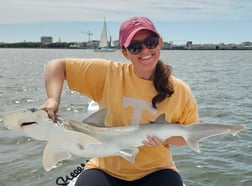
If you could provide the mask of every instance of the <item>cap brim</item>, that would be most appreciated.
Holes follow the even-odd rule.
[[[148,30],[153,32],[159,36],[159,34],[156,30],[152,29],[151,29],[148,27],[141,27],[139,28],[138,28],[130,33],[130,34],[125,42],[123,46],[127,48],[130,44],[132,39],[137,32],[141,30]]]

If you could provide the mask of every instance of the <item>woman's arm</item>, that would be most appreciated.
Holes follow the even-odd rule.
[[[66,79],[66,75],[65,60],[63,59],[58,59],[49,62],[46,67],[45,76],[45,85],[48,99],[47,100],[44,104],[40,106],[40,109],[43,109],[47,111],[48,112],[48,116],[54,121],[55,121],[55,114],[58,110],[59,109],[60,99],[63,87],[64,80]]]

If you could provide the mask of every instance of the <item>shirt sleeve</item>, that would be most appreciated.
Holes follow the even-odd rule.
[[[196,100],[193,95],[191,89],[188,84],[187,84],[183,81],[174,77],[173,76],[173,80],[175,83],[175,93],[177,96],[175,100],[176,101],[178,102],[179,108],[179,116],[177,122],[184,125],[189,124],[198,123],[199,121],[199,117],[197,104]]]
[[[197,103],[195,99],[191,93],[191,91],[188,99],[188,100],[181,116],[180,121],[183,124],[194,124],[199,122],[199,117]]]
[[[69,88],[75,91],[77,91],[86,96],[96,101],[102,96],[102,93],[104,88],[104,84],[109,64],[109,61],[100,59],[68,59],[66,62],[66,77],[67,83]]]

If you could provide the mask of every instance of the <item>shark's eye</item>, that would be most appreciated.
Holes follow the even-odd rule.
[[[37,111],[39,109],[33,108],[29,109],[27,109],[33,113]]]

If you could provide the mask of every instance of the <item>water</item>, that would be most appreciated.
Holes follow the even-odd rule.
[[[232,124],[233,123],[241,123],[247,125],[247,130],[241,133],[236,137],[229,135],[215,137],[201,143],[202,154],[197,154],[187,147],[172,147],[175,162],[187,186],[252,186],[252,137],[251,133],[252,109],[252,51],[162,51],[161,58],[167,63],[173,67],[174,74],[187,82],[190,86],[199,106],[200,120],[203,122]],[[0,142],[0,186],[20,185],[25,186],[40,185],[38,186],[51,185],[55,185],[55,180],[60,176],[69,175],[69,172],[76,168],[84,160],[79,157],[74,157],[61,163],[59,167],[49,172],[45,172],[42,167],[42,155],[45,143],[33,140],[24,136],[20,133],[7,130],[2,126],[2,116],[5,112],[28,108],[37,107],[46,100],[46,93],[44,87],[44,72],[46,63],[50,60],[57,58],[72,57],[95,58],[103,58],[126,62],[119,51],[112,53],[95,53],[91,50],[34,49],[0,49]],[[86,114],[87,106],[90,100],[70,90],[65,86],[62,96],[61,107],[59,113],[70,118],[80,120],[84,118]]]

